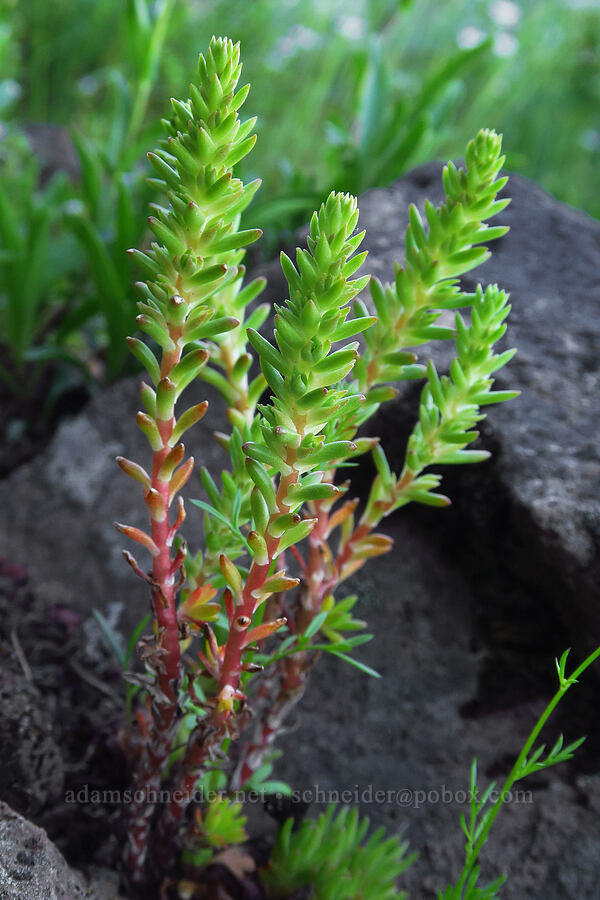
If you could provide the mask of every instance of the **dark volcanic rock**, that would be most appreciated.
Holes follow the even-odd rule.
[[[479,639],[472,614],[481,589],[494,589],[490,583],[473,589],[458,568],[450,566],[426,532],[404,515],[389,521],[388,533],[394,538],[395,550],[355,576],[348,589],[360,597],[356,615],[365,619],[375,638],[356,654],[382,675],[376,680],[325,654],[314,669],[303,702],[278,746],[285,751],[275,770],[293,786],[298,800],[313,801],[319,810],[328,802],[357,804],[374,825],[402,835],[420,858],[398,881],[412,900],[430,900],[459,874],[464,856],[464,836],[460,827],[460,814],[468,814],[467,793],[471,760],[478,759],[478,785],[482,792],[493,779],[501,784],[544,705],[544,700],[526,700],[481,716],[476,722],[460,713],[476,693],[480,667],[487,654]],[[482,856],[482,884],[507,871],[508,880],[500,895],[506,900],[595,900],[600,869],[599,783],[596,776],[580,776],[563,766],[521,783],[499,815]],[[568,725],[569,740],[588,730],[594,716],[592,703],[586,717]],[[552,657],[545,659],[545,697],[555,690]],[[552,745],[561,728],[552,721],[542,739]],[[563,703],[572,706],[586,683],[573,690]],[[596,738],[593,748],[598,761],[600,742]],[[586,854],[584,869],[576,860]],[[573,856],[574,846],[586,848]]]
[[[20,816],[4,803],[0,803],[0,900],[79,900],[85,898],[96,900],[97,896],[80,874],[70,870],[61,854],[48,838],[46,832]]]
[[[0,558],[0,745],[3,751],[0,773],[0,798],[25,815],[35,814],[47,803],[56,799],[62,791],[64,778],[63,760],[57,744],[55,722],[33,679],[33,673],[24,651],[20,636],[29,613],[25,574],[22,567],[5,565]]]
[[[3,748],[3,758],[0,770],[0,796],[28,814],[36,813],[49,801],[58,797],[63,787],[63,762],[53,734],[52,722],[35,687],[19,672],[3,665],[0,674],[0,744]]]
[[[66,606],[47,607],[31,594],[23,568],[0,562],[0,743],[3,761],[0,770],[0,798],[18,813],[34,819],[49,832],[58,848],[71,860],[109,864],[120,858],[116,832],[120,813],[118,806],[87,801],[74,804],[70,797],[86,798],[89,792],[122,788],[127,780],[126,765],[116,737],[123,718],[122,679],[120,668],[109,649],[85,642],[80,617]]]
[[[506,621],[524,601],[528,607],[528,618],[552,616],[578,644],[578,636],[588,635],[589,646],[600,641],[600,605],[597,600],[600,577],[600,455],[598,439],[600,416],[600,224],[586,215],[559,203],[531,181],[512,175],[504,192],[513,198],[511,205],[494,220],[512,228],[503,239],[491,243],[492,258],[465,278],[465,288],[495,282],[510,293],[512,306],[507,345],[519,348],[516,358],[498,374],[498,386],[521,389],[520,399],[488,410],[489,417],[483,427],[483,444],[494,452],[494,460],[486,465],[444,470],[444,486],[457,508],[445,516],[447,532],[465,536],[460,524],[469,523],[468,554],[482,554],[480,565],[495,567],[498,575],[518,585],[519,601],[508,603]],[[367,227],[368,271],[389,281],[399,254],[410,201],[422,208],[425,197],[440,201],[441,165],[433,164],[417,169],[388,189],[369,192],[360,203],[362,227]],[[416,416],[417,388],[383,409],[368,430],[381,435],[393,464],[401,467],[406,436]],[[434,360],[443,366],[449,362],[449,344],[434,348]]]

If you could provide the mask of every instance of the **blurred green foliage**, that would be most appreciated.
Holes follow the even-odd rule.
[[[122,336],[134,330],[135,304],[126,249],[145,240],[137,225],[150,196],[139,160],[157,139],[156,122],[171,95],[180,95],[194,70],[198,49],[223,30],[243,43],[244,79],[254,84],[247,115],[259,115],[257,147],[242,178],[262,177],[263,187],[246,215],[246,225],[266,228],[265,254],[287,239],[332,188],[356,193],[391,182],[409,168],[431,159],[458,156],[469,135],[486,126],[504,133],[508,169],[533,178],[559,198],[600,216],[600,124],[598,117],[600,86],[600,4],[595,0],[407,0],[358,0],[350,6],[339,0],[81,0],[0,0],[0,379],[23,396],[47,373],[63,385],[65,367],[94,384],[118,377],[127,365]],[[64,145],[66,128],[76,148]]]

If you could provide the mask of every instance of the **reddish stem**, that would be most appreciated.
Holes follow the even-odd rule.
[[[233,789],[241,787],[261,765],[265,755],[273,744],[283,725],[285,719],[303,696],[309,669],[315,663],[316,655],[304,652],[284,658],[277,663],[277,679],[271,679],[271,684],[278,683],[279,689],[267,707],[263,716],[256,724],[252,738],[244,747],[232,784]],[[364,521],[360,523],[344,543],[337,557],[332,561],[327,538],[329,523],[329,511],[317,502],[315,508],[318,521],[309,537],[309,551],[308,562],[304,566],[304,590],[300,593],[298,610],[295,617],[294,630],[303,633],[321,609],[323,601],[337,586],[344,566],[351,561],[355,543],[369,534],[375,525]],[[406,475],[399,484],[401,488],[412,479]]]
[[[244,785],[262,763],[265,755],[273,744],[287,716],[303,696],[308,671],[315,661],[315,655],[303,652],[280,660],[276,664],[276,671],[269,684],[279,686],[275,696],[266,697],[266,708],[262,717],[257,721],[252,738],[244,745],[238,766],[232,780],[232,789],[237,789]],[[316,500],[314,505],[317,522],[310,535],[308,561],[302,560],[304,577],[293,625],[294,631],[303,633],[320,610],[324,594],[322,588],[330,557],[327,536],[329,521],[329,510]]]
[[[157,628],[155,654],[150,662],[156,673],[156,690],[150,691],[149,718],[145,722],[147,729],[140,734],[139,755],[133,781],[133,800],[128,812],[129,824],[126,862],[132,883],[138,885],[145,882],[145,865],[154,804],[153,795],[159,790],[164,766],[170,752],[176,727],[181,661],[176,604],[175,577],[173,573],[171,549],[172,537],[168,511],[170,483],[159,478],[159,472],[171,449],[169,442],[176,419],[172,416],[168,421],[156,421],[164,446],[153,453],[151,487],[162,497],[165,513],[164,518],[158,519],[151,515],[151,537],[160,551],[154,558],[152,573],[152,605]],[[181,358],[181,350],[178,345],[179,332],[173,328],[171,333],[176,349],[164,355],[161,367],[161,377],[166,377]]]
[[[217,701],[211,716],[201,720],[188,743],[182,764],[178,767],[170,801],[167,805],[159,823],[159,844],[163,847],[171,846],[184,813],[193,797],[193,792],[207,759],[213,755],[225,734],[236,734],[231,722],[234,708],[234,698],[239,688],[242,659],[247,636],[253,614],[259,602],[251,595],[264,585],[279,545],[279,539],[269,536],[269,525],[279,516],[289,510],[283,502],[291,485],[297,482],[299,476],[294,471],[280,480],[276,498],[277,509],[270,517],[264,536],[267,547],[268,562],[262,565],[253,560],[244,586],[242,596],[228,634],[218,687]]]

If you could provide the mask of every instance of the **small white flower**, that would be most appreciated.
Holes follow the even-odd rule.
[[[477,46],[485,39],[486,35],[482,30],[473,26],[465,26],[459,33],[457,37],[457,44],[463,49],[469,49]]]
[[[512,34],[505,32],[501,32],[496,37],[494,41],[493,50],[494,54],[501,57],[508,57],[512,56],[517,52],[519,44],[518,39]]]
[[[521,17],[521,10],[519,6],[511,0],[494,0],[489,7],[489,13],[491,18],[497,23],[502,26],[510,28],[517,26]]]
[[[365,35],[366,27],[365,21],[361,17],[352,15],[341,17],[338,23],[338,30],[343,36],[351,40],[360,39]]]
[[[580,146],[587,150],[594,151],[600,150],[600,133],[598,130],[589,128],[581,132],[578,139]]]

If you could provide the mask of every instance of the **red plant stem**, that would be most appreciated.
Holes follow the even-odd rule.
[[[178,711],[178,689],[180,677],[181,659],[176,604],[175,574],[172,570],[171,546],[172,542],[168,510],[170,483],[159,478],[159,471],[171,449],[169,442],[175,422],[175,416],[166,421],[156,421],[164,446],[153,453],[151,487],[162,496],[166,513],[162,520],[151,517],[151,537],[160,551],[154,558],[152,573],[152,607],[157,628],[154,666],[158,691],[154,697],[150,693],[149,713],[140,737],[140,752],[133,780],[133,800],[128,812],[129,824],[126,862],[132,884],[143,884],[145,880],[145,864],[154,803],[152,796],[160,787],[162,772],[172,746]],[[181,350],[177,342],[180,335],[176,329],[170,329],[176,348],[162,357],[161,374],[165,378],[181,358]]]
[[[266,564],[260,565],[253,561],[243,589],[241,602],[228,634],[219,684],[219,697],[224,698],[231,692],[238,689],[241,667],[241,658],[252,616],[259,602],[252,594],[263,586],[267,578],[271,564],[279,547],[279,539],[269,536],[269,525],[279,516],[289,510],[284,501],[291,486],[298,481],[298,474],[293,470],[289,475],[281,478],[276,497],[277,509],[270,517],[264,537],[266,542],[268,559]],[[230,709],[215,712],[214,723],[225,724],[231,713]],[[247,624],[241,623],[247,619]]]
[[[323,583],[321,589],[321,600],[336,587],[340,579],[340,575],[345,564],[349,562],[352,558],[353,548],[354,543],[366,536],[373,530],[374,525],[370,525],[365,522],[361,522],[356,528],[342,547],[333,565],[333,572]]]
[[[281,732],[285,720],[304,695],[308,671],[314,662],[318,654],[301,653],[279,661],[273,680],[274,684],[279,684],[279,688],[274,697],[271,691],[266,699],[267,705],[264,716],[257,722],[251,740],[244,745],[238,765],[231,781],[231,790],[236,790],[246,783],[262,764],[265,756]]]
[[[252,738],[245,745],[231,783],[232,790],[240,789],[259,767],[283,726],[284,721],[304,695],[308,671],[315,661],[315,654],[303,652],[280,660],[276,663],[275,677],[269,680],[271,685],[278,685],[277,693],[268,700],[263,717],[257,721]],[[316,500],[314,505],[317,522],[309,537],[309,551],[308,560],[304,567],[303,588],[300,592],[299,601],[294,623],[294,630],[302,634],[320,611],[325,594],[322,588],[327,570],[330,553],[327,541],[329,518],[328,510]]]
[[[182,764],[178,767],[170,799],[159,822],[159,845],[164,848],[172,847],[172,843],[183,815],[193,796],[193,792],[206,762],[217,750],[223,737],[228,733],[235,733],[235,729],[230,728],[233,712],[233,700],[239,686],[243,652],[252,616],[259,602],[251,594],[264,585],[279,544],[279,538],[273,538],[268,534],[269,526],[280,514],[288,512],[288,507],[283,503],[291,485],[297,482],[298,474],[294,471],[280,480],[276,498],[277,509],[270,517],[264,536],[267,545],[268,563],[260,565],[254,560],[250,568],[239,604],[228,634],[218,687],[217,702],[212,715],[201,720],[188,743]]]
[[[376,518],[372,521],[366,517],[366,512],[359,524],[344,543],[332,567],[332,575],[322,588],[322,598],[337,586],[339,582],[343,567],[352,560],[353,545],[361,539],[365,537],[378,525],[382,518],[390,512],[401,493],[414,479],[415,474],[407,468],[397,483],[388,499],[384,501],[379,501]],[[366,558],[362,563],[366,562]]]
[[[281,659],[277,664],[277,673],[279,677],[279,690],[254,728],[253,738],[243,747],[241,758],[232,781],[232,789],[240,788],[261,765],[265,755],[273,744],[282,728],[284,720],[304,695],[308,671],[315,661],[315,656],[305,652]],[[321,610],[323,599],[337,587],[344,566],[352,560],[354,544],[369,534],[378,522],[361,521],[344,543],[334,562],[329,562],[329,547],[327,541],[329,512],[315,503],[318,521],[309,538],[309,555],[304,574],[306,589],[300,596],[300,606],[295,622],[296,630],[300,633],[306,630],[312,620]],[[407,471],[396,487],[397,493],[413,480],[413,474]],[[396,496],[381,508],[381,518],[390,509]]]

